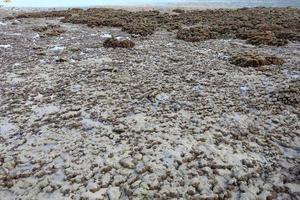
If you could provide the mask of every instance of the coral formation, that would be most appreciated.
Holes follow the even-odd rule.
[[[242,67],[258,67],[266,65],[281,65],[284,63],[283,59],[279,58],[275,56],[266,55],[254,53],[249,52],[251,53],[239,53],[231,57],[230,62],[232,64]]]
[[[176,9],[169,13],[165,13],[154,10],[133,12],[121,9],[117,10],[105,8],[92,8],[87,10],[79,9],[71,9],[64,11],[34,12],[21,14],[15,17],[20,18],[60,17],[62,17],[62,22],[73,23],[86,24],[91,27],[100,27],[104,26],[119,27],[131,34],[145,36],[153,34],[159,28],[163,28],[170,31],[178,30],[177,38],[187,41],[194,42],[217,38],[225,38],[227,37],[245,39],[251,44],[258,45],[270,45],[281,46],[287,44],[288,40],[293,41],[299,41],[300,35],[300,9],[294,8],[245,8],[233,10],[226,9],[210,10],[193,10],[187,11]],[[183,26],[185,30],[181,30]]]

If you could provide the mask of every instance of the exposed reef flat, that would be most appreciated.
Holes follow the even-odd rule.
[[[176,10],[172,12],[144,11],[135,12],[122,10],[100,9],[14,13],[10,11],[2,12],[0,22],[0,199],[141,199],[299,199],[300,145],[300,76],[299,9],[287,8],[254,8],[234,10]]]

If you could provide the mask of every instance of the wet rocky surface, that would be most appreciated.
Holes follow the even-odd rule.
[[[209,39],[192,43],[177,39],[177,32],[160,29],[147,36],[134,37],[120,27],[92,26],[62,22],[60,18],[39,18],[0,19],[0,199],[277,199],[299,199],[300,127],[299,117],[300,41],[288,41],[284,46],[254,45],[244,40],[230,38],[226,39]],[[279,64],[271,63],[258,67],[243,67],[230,63],[235,55],[249,55],[249,51],[259,55],[272,55],[285,61]],[[129,38],[136,45],[132,48],[106,48],[103,44],[108,38]],[[49,27],[49,25],[65,31],[57,35],[49,35],[34,31],[38,27]],[[297,14],[291,12],[288,16],[293,19]]]

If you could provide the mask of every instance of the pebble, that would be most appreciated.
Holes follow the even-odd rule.
[[[119,161],[119,164],[123,167],[127,168],[132,169],[135,167],[134,159],[129,157],[125,158],[124,158]]]
[[[120,188],[118,187],[110,187],[107,191],[108,198],[111,200],[119,200],[121,196]]]

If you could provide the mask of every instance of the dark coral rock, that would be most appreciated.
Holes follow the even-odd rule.
[[[199,27],[195,27],[191,28],[186,28],[178,31],[177,34],[177,39],[186,40],[184,41],[193,42],[197,42],[206,40],[216,38],[216,35],[212,32],[209,30],[205,28]]]
[[[120,9],[97,8],[85,9],[87,10],[77,9],[71,9],[63,11],[49,11],[25,13],[18,15],[17,18],[26,18],[30,17],[34,18],[47,17],[62,17],[61,22],[70,23],[86,24],[91,27],[99,27],[103,26],[118,27],[122,28],[122,30],[135,35],[145,36],[153,34],[158,29],[164,29],[168,31],[178,30],[177,38],[187,41],[193,42],[211,39],[228,38],[237,38],[247,40],[248,43],[256,45],[270,45],[281,46],[287,44],[288,41],[299,41],[299,37],[300,27],[299,23],[300,17],[300,9],[294,8],[259,8],[237,9],[192,10],[187,11],[176,9],[169,13],[163,13],[155,10],[134,12]],[[202,26],[197,28],[194,26]],[[186,27],[184,30],[182,27]]]
[[[110,38],[106,40],[105,40],[103,44],[104,47],[107,48],[133,48],[135,45],[136,44],[132,41],[128,39],[119,40],[114,38]]]
[[[277,38],[273,32],[267,31],[268,32],[257,33],[250,36],[249,37],[247,40],[247,43],[255,45],[263,45],[278,46],[282,46],[287,44],[289,42],[285,39],[283,39]]]
[[[156,28],[154,25],[148,24],[129,24],[125,26],[123,26],[122,31],[128,32],[128,33],[136,35],[144,36],[151,35],[155,32]]]
[[[278,99],[285,104],[295,106],[299,108],[300,102],[300,80],[296,80],[290,84],[288,88],[285,88],[280,90],[278,95]]]
[[[62,26],[58,25],[49,25],[45,26],[42,26],[33,28],[33,31],[40,32],[40,33],[42,37],[47,36],[57,36],[63,34],[61,33],[65,33],[65,30],[60,27]]]
[[[240,54],[235,55],[230,59],[230,63],[241,67],[258,67],[266,65],[280,65],[284,63],[283,59],[268,55],[261,55],[253,53],[242,53]]]
[[[176,8],[178,9],[173,9],[172,12],[177,13],[185,13],[185,11],[186,10],[182,9]]]

